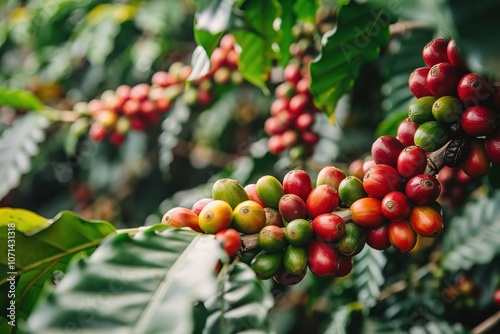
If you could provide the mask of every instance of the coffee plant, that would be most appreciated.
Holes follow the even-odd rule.
[[[180,1],[7,1],[3,3],[0,39],[0,333],[497,333],[500,329],[500,51],[495,35],[500,29],[497,14],[500,6],[494,0],[473,4],[463,1],[310,1],[306,0]]]

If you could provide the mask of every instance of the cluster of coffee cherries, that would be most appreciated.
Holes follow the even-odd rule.
[[[250,265],[260,279],[272,279],[287,286],[302,281],[308,269],[317,276],[341,277],[349,274],[353,265],[352,256],[358,253],[365,244],[362,230],[341,216],[334,213],[340,204],[337,189],[339,176],[346,177],[340,169],[332,167],[319,175],[315,188],[308,173],[302,170],[292,170],[285,175],[282,182],[272,175],[264,175],[254,183],[243,186],[235,180],[227,178],[217,180],[212,186],[212,196],[198,200],[191,208],[179,207],[172,208],[163,215],[162,222],[175,227],[188,227],[199,232],[215,234],[216,238],[220,239],[230,257],[238,254],[243,261]]]
[[[284,81],[276,87],[275,92],[276,98],[271,105],[270,111],[271,115],[264,124],[264,130],[269,135],[268,148],[271,153],[277,155],[288,149],[291,157],[303,158],[311,155],[319,138],[318,133],[313,130],[315,115],[319,111],[313,103],[313,98],[309,88],[311,78],[307,67],[317,52],[314,39],[316,33],[314,24],[304,23],[297,23],[292,30],[297,41],[292,43],[289,50],[292,58],[284,70]]]
[[[500,121],[500,84],[480,75],[469,71],[457,47],[455,40],[451,39],[436,38],[424,46],[422,53],[423,60],[428,66],[415,69],[409,77],[409,88],[417,99],[410,104],[409,109],[408,119],[402,122],[398,131],[398,138],[406,144],[414,144],[420,146],[427,152],[435,151],[450,141],[445,156],[445,165],[454,168],[459,167],[469,176],[473,178],[484,174],[489,170],[491,163],[500,164],[500,129],[498,125]]]
[[[151,84],[141,83],[134,86],[122,85],[113,90],[104,91],[100,97],[87,102],[76,103],[73,109],[81,115],[90,116],[91,122],[89,133],[90,138],[96,141],[101,141],[108,138],[113,144],[118,145],[123,143],[129,130],[143,131],[149,127],[159,123],[163,115],[170,110],[176,98],[180,97],[190,107],[206,107],[212,103],[216,85],[240,84],[243,80],[241,73],[237,71],[239,54],[236,50],[234,36],[226,35],[221,38],[219,46],[215,49],[210,59],[211,67],[209,73],[197,80],[186,84],[192,70],[191,66],[180,62],[174,62],[167,71],[157,71],[151,78]]]
[[[433,238],[440,235],[444,227],[441,207],[437,200],[441,192],[441,186],[436,177],[426,172],[428,161],[426,152],[420,147],[416,145],[405,146],[398,138],[388,135],[382,135],[372,145],[370,158],[365,161],[362,166],[362,178],[354,175],[346,177],[339,186],[339,193],[342,200],[350,209],[351,219],[357,224],[365,228],[367,239],[367,244],[376,249],[382,250],[392,246],[402,252],[408,252],[415,247],[418,236]]]

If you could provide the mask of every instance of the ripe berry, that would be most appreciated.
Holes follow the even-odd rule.
[[[344,234],[345,230],[345,223],[343,219],[339,216],[335,214],[331,213],[326,213],[317,216],[313,219],[312,224],[314,235],[316,238],[326,242],[335,242],[341,238]]]
[[[425,63],[430,67],[438,63],[445,62],[449,62],[448,58],[447,53],[448,40],[441,38],[436,38],[426,44],[423,49],[422,53],[422,57]]]
[[[288,193],[290,194],[286,194],[279,199],[278,209],[282,217],[285,221],[289,222],[295,219],[305,218],[306,214],[306,206],[304,201],[298,196],[294,194]]]
[[[340,256],[337,251],[326,243],[317,240],[313,240],[307,245],[308,267],[315,276],[322,277],[329,277],[334,275],[337,271],[340,265]]]
[[[242,242],[240,234],[236,230],[232,228],[228,228],[220,231],[215,234],[215,238],[221,241],[223,245],[226,252],[230,257],[236,255],[236,254],[242,246]]]
[[[417,206],[412,209],[409,217],[409,221],[412,228],[415,232],[422,236],[427,237],[434,237],[438,236],[442,232],[444,228],[443,221],[441,214],[430,206]]]
[[[426,174],[420,174],[410,179],[407,183],[405,187],[405,192],[406,194],[412,202],[418,205],[425,205],[430,203],[436,200],[441,192],[441,186],[438,180],[433,176]]]
[[[381,204],[381,200],[371,197],[365,197],[357,200],[351,205],[349,209],[353,222],[360,226],[367,227],[373,227],[377,226],[381,224],[385,221],[385,217],[382,212]]]
[[[449,63],[445,62],[441,62],[436,64],[432,66],[427,76],[426,81],[426,85],[429,90],[434,96],[439,97],[447,95],[452,96],[457,96],[457,87],[460,80],[462,76],[462,71],[457,67]]]
[[[302,170],[291,170],[284,176],[283,181],[283,188],[286,194],[294,194],[301,198],[304,201],[306,201],[309,194],[312,190],[312,181],[309,175],[306,171]]]
[[[340,169],[336,167],[332,166],[327,166],[323,168],[322,168],[318,174],[316,180],[316,186],[318,186],[324,184],[328,184],[332,186],[336,189],[338,190],[340,184],[342,180],[346,178],[346,174]]]
[[[323,184],[314,188],[309,194],[307,198],[306,203],[307,212],[313,219],[323,213],[331,213],[337,206],[339,202],[339,196],[337,190],[333,187],[327,184]]]
[[[397,164],[397,160],[400,153],[405,147],[398,139],[392,136],[387,135],[383,135],[376,139],[371,148],[371,154],[377,164],[383,164],[388,165],[395,168]]]
[[[388,249],[391,245],[388,233],[389,225],[388,223],[384,223],[376,227],[369,228],[365,228],[366,242],[369,246],[375,249],[379,250],[383,250]]]
[[[411,250],[415,247],[417,240],[417,234],[412,228],[407,220],[400,221],[394,221],[389,223],[388,234],[391,245],[395,248],[402,252],[407,252]]]
[[[454,39],[451,39],[448,43],[447,50],[447,54],[449,62],[453,65],[463,69],[467,71],[467,65],[461,54],[459,49]]]
[[[496,164],[500,164],[500,126],[497,126],[496,130],[485,138],[485,149],[488,156],[492,163]]]
[[[428,74],[431,68],[426,67],[422,67],[416,69],[410,74],[408,82],[409,88],[412,93],[415,97],[420,98],[425,96],[429,96],[433,95],[427,87],[426,80]]]
[[[485,148],[485,142],[484,138],[476,138],[471,141],[471,150],[465,161],[463,162],[462,167],[463,171],[469,176],[473,178],[483,175],[490,169],[491,163]]]
[[[405,194],[399,191],[393,191],[385,195],[381,202],[381,206],[382,214],[388,219],[393,221],[406,219],[409,215],[411,211],[411,205],[409,197]]]
[[[398,127],[397,132],[397,137],[403,145],[408,146],[415,145],[414,140],[414,135],[419,125],[418,123],[414,122],[409,118],[407,118],[401,122]]]
[[[285,80],[294,84],[297,84],[302,77],[301,73],[300,72],[300,67],[296,65],[291,63],[286,66],[284,70],[284,78]]]
[[[493,132],[498,124],[500,119],[493,110],[485,106],[473,106],[466,109],[463,114],[461,120],[462,125],[462,129],[469,135],[478,137],[481,136],[485,136]]]
[[[364,176],[363,181],[363,186],[367,194],[375,198],[381,199],[389,192],[402,189],[403,181],[400,175],[396,169],[392,167],[387,165],[380,164],[374,166],[368,170]]]
[[[489,84],[485,78],[477,74],[473,73],[468,73],[461,78],[458,85],[457,90],[458,95],[460,99],[467,106],[479,105],[483,101],[487,100],[491,95],[493,91],[493,87]]]
[[[419,174],[424,173],[427,166],[427,156],[425,152],[421,147],[414,145],[408,146],[399,154],[397,161],[397,169],[400,175],[405,178],[411,178]]]

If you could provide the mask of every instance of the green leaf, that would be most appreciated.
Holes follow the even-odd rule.
[[[315,0],[295,0],[293,6],[293,10],[297,17],[297,21],[306,22],[315,24],[316,20],[316,13],[319,7],[319,1]]]
[[[267,333],[271,330],[267,315],[270,309],[274,304],[273,297],[269,290],[265,288],[261,281],[257,279],[253,270],[244,263],[237,263],[230,267],[226,275],[220,275],[221,282],[217,295],[206,301],[205,306],[208,311],[208,317],[204,333],[232,333],[241,332],[247,330],[260,331]]]
[[[159,165],[160,169],[164,174],[168,174],[170,164],[173,160],[174,156],[172,151],[178,142],[177,136],[181,133],[184,124],[189,120],[191,112],[190,108],[179,98],[177,98],[168,116],[161,124],[162,131],[158,138],[159,148]]]
[[[33,113],[29,113],[24,116],[17,119],[11,128],[7,129],[0,138],[0,181],[0,199],[7,195],[10,190],[18,186],[21,180],[21,175],[31,171],[31,163],[30,159],[38,154],[38,144],[45,140],[45,135],[44,130],[49,126],[50,122],[46,117]]]
[[[498,79],[500,78],[500,48],[498,43],[491,43],[491,33],[500,30],[500,22],[497,14],[500,10],[500,3],[494,0],[482,1],[480,6],[470,6],[469,2],[461,0],[447,2],[451,10],[451,17],[456,26],[457,34],[457,44],[464,55],[471,71],[481,73],[485,75],[492,75]],[[472,22],[480,22],[480,24],[469,24]]]
[[[199,79],[210,71],[210,59],[206,51],[202,46],[199,46],[194,49],[191,59],[192,70],[187,80],[192,81]]]
[[[268,95],[270,90],[266,86],[276,54],[271,45],[278,41],[278,32],[274,29],[273,24],[280,15],[280,7],[277,0],[255,0],[245,4],[245,14],[249,22],[251,22],[252,26],[258,33],[249,31],[237,30],[233,32],[237,42],[241,48],[238,68],[241,72],[246,80],[260,88]]]
[[[388,27],[391,22],[390,17],[386,16],[383,11],[375,11],[366,5],[361,5],[354,2],[350,3],[339,8],[337,18],[337,27],[324,35],[323,45],[320,56],[311,63],[310,70],[312,80],[310,88],[315,97],[315,104],[325,112],[333,124],[335,119],[334,114],[337,103],[344,94],[350,93],[359,74],[361,66],[367,62],[377,60],[381,46],[386,44],[390,36]]]
[[[419,67],[426,66],[421,56],[422,48],[428,41],[432,39],[433,33],[432,29],[416,29],[408,33],[392,38],[384,55],[382,66],[382,75],[384,81],[381,90],[383,96],[382,107],[386,118],[379,124],[375,133],[376,137],[386,134],[395,136],[400,122],[407,117],[408,109],[410,103],[415,98],[409,89],[408,84],[408,79],[412,71]]]
[[[88,221],[68,211],[63,211],[52,219],[47,219],[27,210],[22,209],[0,208],[0,285],[9,284],[7,280],[13,277],[18,277],[15,294],[17,321],[27,318],[39,296],[46,281],[50,279],[55,271],[64,271],[68,263],[74,255],[85,250],[92,250],[107,236],[116,230],[110,223],[102,221]]]
[[[35,95],[29,91],[21,90],[15,90],[4,88],[0,88],[0,106],[9,106],[17,109],[34,110],[40,110],[44,108],[42,101]]]
[[[326,334],[347,334],[353,332],[349,330],[351,323],[351,318],[361,310],[362,305],[358,302],[354,302],[349,304],[341,306],[332,314],[330,323],[328,324],[326,330],[323,332]]]
[[[90,126],[88,118],[79,118],[70,125],[67,132],[66,137],[64,141],[64,149],[66,154],[70,156],[75,155],[76,151],[79,140],[84,134],[88,132],[89,126]]]
[[[442,254],[443,254],[442,263],[443,267],[452,272],[471,269],[472,265],[489,263],[496,255],[500,254],[500,240],[498,237],[500,234],[500,191],[497,191],[492,198],[485,197],[473,202],[469,202],[464,208],[463,214],[455,217],[446,225],[445,230]]]
[[[233,28],[241,28],[247,26],[240,11],[239,11],[233,6],[238,0],[194,0],[196,7],[194,34],[196,42],[204,48],[209,56],[210,56],[217,45],[223,33]]]
[[[396,137],[398,128],[400,123],[408,117],[408,111],[404,110],[399,111],[394,111],[382,121],[379,124],[375,132],[375,137],[379,137],[383,135],[390,135]]]
[[[64,277],[47,298],[38,303],[27,323],[27,333],[62,332],[69,328],[87,333],[133,333],[192,333],[195,327],[194,316],[196,302],[206,300],[217,293],[217,282],[214,269],[219,260],[227,258],[220,243],[213,236],[199,234],[189,230],[168,228],[164,225],[156,225],[131,237],[126,233],[117,234],[105,240],[89,258],[73,263]]]
[[[292,28],[296,20],[296,18],[293,9],[294,0],[279,0],[281,7],[281,21],[279,33],[280,33],[279,43],[280,51],[279,61],[281,66],[284,68],[292,57],[289,51],[291,45],[295,40],[295,39],[292,33]]]
[[[387,262],[387,259],[383,252],[374,249],[370,247],[364,247],[362,251],[357,255],[355,256],[353,270],[354,283],[357,288],[358,294],[358,300],[362,302],[365,306],[370,307],[375,305],[380,294],[381,288],[385,282],[385,278],[383,272],[383,270]]]
[[[462,334],[471,333],[471,331],[464,327],[459,323],[451,324],[445,321],[438,320],[428,322],[424,325],[416,325],[410,328],[409,334],[439,334],[443,333],[456,334]]]

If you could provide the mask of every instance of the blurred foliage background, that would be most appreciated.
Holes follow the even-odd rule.
[[[261,175],[272,174],[281,179],[290,168],[306,169],[313,178],[324,165],[335,165],[347,171],[350,164],[369,155],[371,144],[378,134],[394,134],[398,123],[407,116],[407,107],[413,97],[407,86],[408,75],[422,65],[421,48],[434,36],[462,36],[465,53],[474,69],[498,76],[498,57],[483,30],[497,31],[491,19],[470,39],[463,18],[470,6],[461,2],[437,1],[435,7],[425,8],[426,1],[401,1],[398,15],[404,19],[413,19],[423,24],[409,27],[396,23],[388,42],[373,61],[361,63],[351,91],[336,100],[334,125],[325,114],[318,115],[315,124],[320,140],[313,155],[307,159],[292,159],[287,152],[278,156],[268,153],[266,133],[262,130],[274,96],[247,82],[219,91],[211,105],[190,107],[179,101],[160,123],[144,132],[132,131],[123,145],[117,147],[106,141],[97,143],[84,136],[76,140],[71,128],[72,120],[51,122],[20,108],[0,107],[0,198],[0,206],[25,208],[50,218],[62,210],[72,210],[85,217],[107,220],[119,228],[159,223],[163,213],[175,206],[190,206],[199,198],[209,196],[212,183],[220,177],[232,177],[243,184],[254,183]],[[272,286],[276,304],[271,313],[271,321],[279,333],[326,332],[394,333],[401,329],[415,333],[466,333],[496,311],[491,296],[500,285],[500,266],[499,221],[498,170],[496,166],[487,176],[469,185],[461,206],[444,206],[447,224],[445,233],[435,240],[422,240],[410,255],[366,249],[356,258],[353,275],[334,282],[308,277],[299,286],[288,288]],[[123,84],[133,85],[150,81],[153,74],[179,61],[189,64],[196,45],[194,32],[195,4],[187,0],[111,1],[40,0],[28,1],[2,0],[0,10],[0,87],[32,91],[46,106],[69,112],[77,102],[90,100]],[[282,63],[275,59],[267,87],[271,93],[282,80]],[[482,10],[493,13],[494,3],[487,2],[469,14],[481,16]],[[325,1],[319,13],[335,13],[336,1]],[[464,280],[473,285],[461,286]],[[380,6],[381,1],[368,1]],[[334,16],[329,27],[335,24]]]

